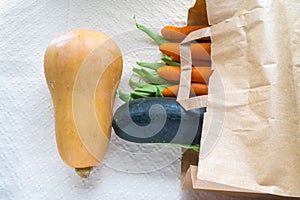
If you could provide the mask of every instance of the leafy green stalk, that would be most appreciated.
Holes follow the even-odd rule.
[[[144,69],[133,68],[133,72],[134,72],[141,76],[144,80],[153,84],[166,84],[167,82],[167,81],[163,79],[155,72],[150,72]]]
[[[155,85],[149,84],[144,84],[144,85],[135,89],[135,91],[139,92],[143,92],[150,93],[154,95],[155,95],[157,91],[157,87]]]
[[[152,94],[152,95],[158,97],[156,96],[161,96],[162,94],[163,89],[169,85],[160,85],[148,83],[141,83],[130,81],[130,84],[137,86],[136,87],[134,91],[137,92],[149,93]]]
[[[164,55],[164,56],[161,60],[165,62],[167,65],[172,66],[180,66],[180,63],[176,62],[173,61],[170,56],[166,55]]]
[[[134,93],[133,91],[130,95],[132,99],[145,98],[152,97],[151,93],[143,92],[134,91]]]
[[[163,89],[169,85],[158,85],[156,86],[157,90],[156,93],[156,97],[163,97],[163,94],[162,91],[165,90]]]
[[[145,83],[135,82],[131,80],[129,80],[129,85],[134,88],[142,87]]]
[[[167,143],[160,143],[158,144],[162,144],[170,146],[179,147],[187,149],[189,149],[193,150],[197,152],[200,152],[200,145],[187,145],[181,144]]]
[[[144,26],[137,23],[136,18],[134,15],[135,24],[136,22],[136,27],[144,32],[151,38],[159,45],[166,43],[170,43],[169,41],[165,40],[162,36],[158,34],[153,32],[152,30],[147,27]]]
[[[168,86],[169,85],[155,84],[149,83],[145,83],[135,82],[130,80],[130,85],[134,87],[135,87],[134,91],[129,94],[126,94],[119,90],[118,89],[118,94],[121,100],[128,102],[128,101],[140,98],[155,97],[163,97],[163,96],[162,92],[164,88]]]
[[[127,102],[131,100],[132,100],[131,97],[131,95],[129,94],[127,94],[121,91],[122,90],[117,90],[117,94],[120,99],[125,102]]]
[[[151,63],[143,62],[137,62],[138,65],[142,67],[151,69],[156,70],[161,67],[165,65],[164,63],[155,62]]]

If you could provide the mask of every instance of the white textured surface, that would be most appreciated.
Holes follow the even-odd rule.
[[[136,30],[132,18],[135,14],[139,22],[158,29],[165,25],[184,25],[186,18],[187,10],[194,2],[193,0],[183,1],[136,0],[124,1],[83,0],[65,1],[46,0],[42,1],[34,0],[0,0],[0,81],[1,85],[0,94],[0,107],[1,111],[0,120],[0,199],[135,199],[220,199],[220,196],[210,195],[206,193],[201,193],[182,191],[180,187],[180,151],[176,149],[167,149],[155,146],[146,147],[124,144],[114,136],[105,160],[96,167],[89,179],[85,180],[80,179],[71,168],[63,163],[58,154],[55,141],[53,107],[43,73],[43,54],[50,41],[55,37],[71,29],[79,29],[83,28],[100,30],[113,37],[120,46],[124,56],[126,71],[130,71],[136,61],[153,61],[160,58],[155,45],[142,33]],[[159,160],[156,153],[161,150],[171,153]],[[125,89],[127,79],[123,79],[121,86]],[[137,154],[144,159],[136,159]],[[122,148],[127,156],[121,154]],[[238,199],[226,197],[221,199]]]

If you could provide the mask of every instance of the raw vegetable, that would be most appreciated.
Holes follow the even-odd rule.
[[[151,38],[159,45],[166,43],[169,43],[169,41],[164,39],[161,35],[154,33],[152,30],[145,26],[138,24],[136,20],[136,18],[134,15],[134,21],[135,19],[136,26],[138,29],[143,31],[144,32]]]
[[[131,100],[132,100],[131,95],[123,92],[121,90],[117,90],[117,94],[120,99],[125,102],[127,102]]]
[[[134,88],[134,91],[129,94],[123,92],[119,90],[118,91],[118,95],[120,99],[126,102],[136,99],[140,98],[155,97],[163,97],[162,91],[169,85],[160,84],[144,83],[130,81],[130,85]]]
[[[134,91],[129,94],[124,93],[120,91],[118,91],[119,98],[124,101],[127,102],[136,99],[140,98],[155,97],[176,97],[178,93],[179,85],[160,85],[148,83],[142,83],[132,82],[131,80],[131,85],[135,85],[136,86],[134,90]],[[191,96],[206,95],[208,94],[208,87],[206,84],[200,83],[191,83],[191,85],[190,92]]]
[[[178,55],[170,54],[165,51],[161,62],[156,62],[152,63],[146,62],[136,62],[142,69],[137,68],[133,68],[133,72],[137,73],[142,78],[141,82],[135,82],[130,80],[129,84],[135,90],[129,94],[118,91],[118,95],[123,101],[127,102],[116,110],[113,120],[113,128],[118,136],[128,141],[144,143],[162,143],[168,145],[177,146],[194,150],[199,152],[200,148],[200,141],[203,117],[206,108],[196,109],[190,111],[186,111],[177,103],[175,98],[170,98],[167,96],[176,96],[178,89],[178,85],[180,66],[180,60]],[[177,53],[179,53],[179,47],[177,43],[175,44],[170,43],[157,34],[153,32],[148,28],[136,23],[137,28],[145,32],[161,47],[178,47]],[[193,70],[193,80],[206,83],[211,72],[210,67],[197,67],[197,70]],[[191,83],[191,95],[207,94],[207,85],[200,83]],[[208,56],[195,61],[200,65],[206,66],[210,66],[210,57],[207,52]],[[157,123],[163,122],[166,117],[166,123],[162,125],[161,129],[155,131],[151,125],[152,124],[157,128]],[[164,73],[165,67],[169,67],[174,70],[168,76]],[[149,115],[151,106],[164,106],[160,108]],[[210,51],[210,44],[204,44],[205,52]],[[161,111],[166,110],[167,118]],[[193,48],[192,51],[198,51],[200,48]],[[150,123],[149,118],[154,123]],[[194,122],[199,120],[199,124]],[[197,52],[196,55],[200,54]]]
[[[155,62],[151,63],[147,62],[137,62],[137,66],[138,65],[145,68],[156,70],[163,66],[167,66],[165,65],[172,66],[176,66],[180,67],[180,63],[172,61],[171,57],[170,57],[166,55],[164,55],[164,57],[160,60],[164,61],[164,63],[160,62]]]
[[[209,43],[192,43],[191,46],[191,53],[193,65],[196,65],[195,62],[200,61],[204,61],[208,62],[212,59],[210,58],[211,48],[211,44]],[[180,43],[166,43],[168,44],[163,44],[159,46],[160,51],[168,55],[172,58],[173,61],[180,62]]]
[[[143,69],[133,68],[133,72],[139,75],[144,82],[139,82],[139,83],[131,81],[130,84],[135,90],[129,94],[124,93],[121,91],[118,92],[119,98],[126,102],[139,98],[156,97],[174,97],[178,92],[178,82],[180,78],[180,63],[176,61],[180,61],[179,52],[179,43],[169,43],[168,41],[162,40],[162,37],[146,27],[136,23],[136,27],[148,34],[156,43],[160,45],[160,50],[165,53],[162,59],[163,63],[159,62],[150,63],[146,62],[136,62]],[[192,68],[192,76],[191,95],[200,95],[207,94],[207,84],[197,84],[199,83],[208,83],[208,79],[211,73],[210,67],[202,67],[198,66]],[[202,66],[210,66],[210,43],[204,43],[194,44],[191,45],[192,55],[194,57],[193,62]],[[182,32],[186,33],[204,26],[200,26],[196,27],[187,27],[182,29]],[[177,30],[177,27],[165,27],[165,29],[170,29]],[[150,71],[145,69],[144,68],[150,69]]]
[[[178,62],[173,61],[171,57],[167,55],[164,55],[164,56],[161,60],[165,62],[167,64],[165,65],[176,66],[180,66],[180,63]]]
[[[165,65],[164,63],[154,62],[155,63],[141,62],[137,62],[137,63],[139,66],[151,69],[156,70],[161,67]]]
[[[167,84],[167,81],[163,79],[155,72],[150,72],[144,69],[133,68],[133,72],[134,72],[141,76],[144,80],[153,84]]]
[[[62,35],[54,39],[47,48],[44,58],[44,72],[51,95],[54,106],[55,114],[55,120],[56,140],[60,156],[65,163],[74,168],[81,177],[87,177],[93,166],[100,162],[104,155],[108,146],[111,132],[112,108],[114,100],[116,89],[119,83],[122,71],[122,56],[120,50],[113,40],[106,35],[100,32],[89,30],[73,30]]]
[[[167,40],[173,42],[180,42],[190,33],[196,30],[207,27],[207,26],[202,25],[204,26],[186,26],[182,27],[168,26],[163,27],[163,28],[161,31],[162,36]],[[210,37],[204,37],[206,38],[202,38],[198,41],[210,41]]]
[[[211,67],[203,66],[193,66],[192,69],[191,80],[192,82],[203,83],[208,83],[208,80],[212,72]],[[179,81],[180,77],[180,67],[176,66],[163,66],[157,69],[157,74],[161,77],[167,80],[174,81]]]
[[[191,95],[197,95],[195,96],[202,95],[207,95],[208,93],[208,86],[206,84],[200,83],[191,83],[190,92]],[[173,85],[165,88],[164,89],[162,92],[163,96],[168,97],[176,97],[178,93],[179,87],[179,85]]]
[[[162,63],[157,63],[137,62],[137,64],[143,68],[151,69],[150,71],[143,69],[133,68],[133,72],[137,73],[145,82],[139,82],[129,81],[130,85],[134,88],[134,91],[129,94],[124,93],[121,91],[117,92],[120,99],[126,102],[136,99],[140,98],[155,97],[173,97],[177,95],[178,91],[178,83],[180,76],[180,67],[176,66],[169,66]],[[196,67],[192,67],[192,75],[191,92],[191,96],[196,95],[204,95],[208,93],[208,87],[206,84],[212,72],[210,67],[204,66],[198,66]],[[163,57],[171,62],[170,57],[167,56]]]
[[[187,145],[186,148],[190,147],[196,149],[199,147],[203,120],[203,116],[207,108],[194,109],[189,111],[186,111],[177,103],[175,98],[143,98],[130,101],[119,107],[116,111],[113,118],[113,128],[116,134],[121,138],[130,142],[145,143],[169,143],[183,145]]]

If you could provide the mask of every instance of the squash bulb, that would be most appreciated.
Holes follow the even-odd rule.
[[[111,133],[112,115],[112,110],[115,96],[122,73],[122,55],[120,49],[113,40],[103,33],[91,30],[72,30],[54,39],[47,48],[44,57],[44,71],[48,87],[50,91],[54,107],[55,121],[56,141],[60,156],[65,163],[74,168],[79,175],[83,177],[87,177],[93,167],[102,160],[108,147]]]

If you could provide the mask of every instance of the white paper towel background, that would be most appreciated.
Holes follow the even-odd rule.
[[[166,25],[185,25],[187,10],[194,4],[194,0],[182,1],[178,0],[170,1],[148,0],[150,1],[136,0],[119,1],[87,0],[62,1],[48,0],[1,0],[0,5],[0,104],[1,113],[0,118],[0,199],[128,199],[222,199],[239,199],[231,197],[219,196],[206,193],[201,193],[182,191],[180,187],[180,150],[153,145],[143,146],[124,143],[113,135],[111,145],[104,161],[95,168],[89,179],[83,180],[76,175],[73,169],[64,164],[58,154],[55,139],[53,108],[49,92],[44,78],[43,67],[43,54],[50,41],[58,35],[72,29],[93,29],[101,31],[113,37],[119,45],[124,55],[124,77],[130,76],[130,72],[136,61],[155,61],[161,58],[156,46],[145,34],[136,30],[132,16],[136,15],[139,22],[157,30]],[[160,151],[168,153],[160,160],[155,153]],[[127,90],[127,79],[123,78],[121,84],[121,88]],[[134,155],[139,153],[144,156],[138,160]],[[128,157],[121,156],[122,147]],[[158,162],[149,167],[150,160]]]

